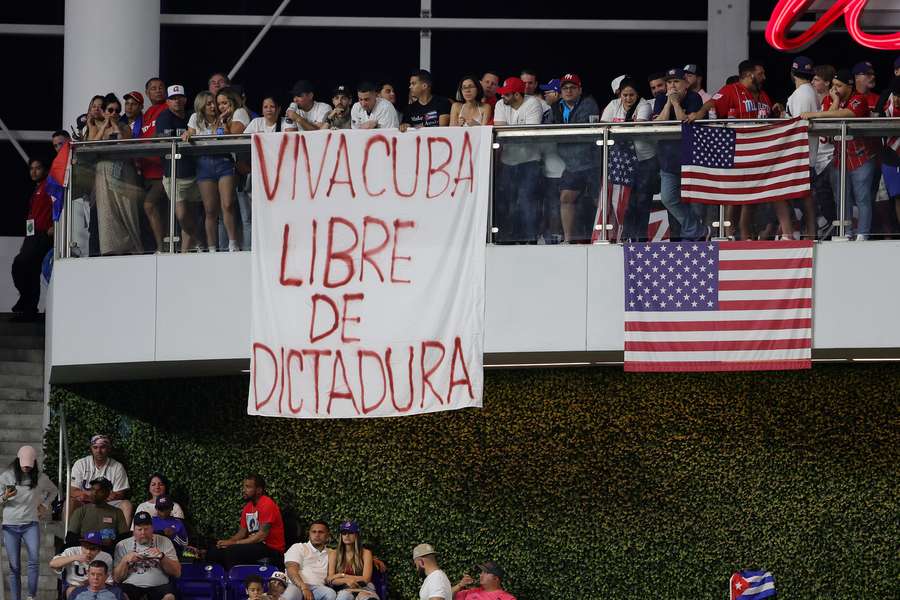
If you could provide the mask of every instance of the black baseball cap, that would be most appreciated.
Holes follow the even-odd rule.
[[[152,517],[147,511],[141,511],[136,513],[134,517],[134,526],[143,525],[152,525]]]
[[[314,92],[315,88],[311,82],[307,80],[299,80],[293,84],[291,92],[293,96]]]

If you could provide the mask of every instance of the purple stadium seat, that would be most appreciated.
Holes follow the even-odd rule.
[[[226,573],[221,565],[204,563],[182,563],[181,577],[177,579],[177,586],[181,600],[224,600],[225,594]]]
[[[253,574],[259,575],[263,579],[264,585],[264,589],[267,590],[268,580],[272,573],[277,571],[276,566],[268,565],[252,564],[250,565],[235,565],[228,573],[226,588],[226,600],[244,600],[246,597],[246,592],[243,581],[246,577]]]

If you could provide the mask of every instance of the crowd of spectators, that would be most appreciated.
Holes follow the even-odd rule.
[[[169,480],[162,473],[152,473],[147,482],[148,499],[140,504],[131,518],[129,481],[124,466],[109,456],[110,437],[98,434],[91,439],[89,455],[77,460],[71,472],[67,501],[68,525],[63,549],[49,561],[49,567],[62,577],[63,600],[73,600],[85,593],[84,600],[175,600],[183,560],[219,564],[228,570],[237,565],[268,565],[277,569],[266,582],[254,574],[244,580],[248,600],[357,600],[378,599],[386,581],[387,565],[375,555],[375,548],[363,542],[361,525],[351,518],[340,523],[334,546],[330,526],[324,519],[311,522],[305,540],[288,545],[280,506],[267,494],[264,478],[257,474],[247,475],[242,482],[243,505],[236,532],[229,538],[190,543],[185,512],[172,498]],[[3,537],[9,560],[11,600],[20,600],[20,546],[24,540],[28,557],[28,600],[36,598],[39,572],[39,519],[48,517],[57,489],[38,468],[36,450],[24,445],[0,479],[5,489],[0,499],[3,521]],[[516,600],[501,587],[507,576],[496,562],[489,561],[477,566],[453,585],[438,564],[438,554],[431,544],[417,544],[411,553],[414,567],[423,580],[419,596],[421,600]]]
[[[715,95],[706,92],[701,68],[693,63],[640,77],[622,75],[611,81],[612,100],[603,107],[583,92],[581,77],[571,72],[542,84],[531,68],[504,79],[495,71],[461,77],[452,99],[434,92],[431,73],[420,69],[409,77],[409,103],[399,106],[395,87],[389,83],[339,84],[330,91],[330,103],[318,99],[312,81],[296,81],[283,104],[279,94],[265,95],[258,107],[249,105],[244,90],[221,73],[210,75],[207,88],[190,95],[182,84],[168,85],[156,76],[147,81],[143,92],[95,95],[71,131],[57,130],[51,140],[57,151],[67,139],[100,140],[131,138],[179,137],[188,142],[200,136],[328,129],[400,129],[451,126],[572,124],[720,119],[900,117],[900,56],[880,95],[872,65],[866,61],[841,70],[798,55],[788,72],[773,75],[792,81],[796,90],[783,102],[775,102],[766,92],[767,71],[759,60],[744,60]],[[251,183],[249,160],[245,153],[182,156],[177,162],[174,198],[170,198],[171,161],[153,155],[137,160],[87,154],[76,163],[71,182],[76,207],[74,253],[107,255],[163,250],[168,201],[174,201],[181,251],[249,250],[251,240]],[[493,216],[496,243],[572,243],[589,239],[601,187],[599,149],[591,142],[504,142],[498,151]],[[830,236],[840,200],[840,146],[831,138],[810,136],[811,192],[806,199],[726,207],[726,235],[737,239],[821,239]],[[619,240],[646,240],[652,201],[657,195],[670,214],[672,238],[701,239],[711,236],[711,224],[718,219],[718,208],[680,201],[680,143],[643,137],[619,144],[633,177],[632,190],[620,224]],[[848,230],[857,240],[900,232],[900,179],[897,137],[857,136],[847,143],[846,217],[856,216]],[[16,312],[33,311],[37,258],[46,252],[53,232],[43,182],[47,167],[39,162],[31,166],[36,187],[27,217],[36,236],[25,242],[12,274],[23,298]]]

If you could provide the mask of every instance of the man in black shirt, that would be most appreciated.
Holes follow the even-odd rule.
[[[196,203],[201,201],[196,182],[196,170],[194,158],[187,156],[177,159],[175,190],[176,214],[181,227],[181,252],[187,252],[195,242],[195,221]],[[186,112],[186,98],[183,86],[170,86],[167,101],[167,110],[162,111],[156,119],[156,137],[180,137],[188,130],[188,116]],[[164,173],[163,182],[165,191],[170,191],[171,161],[163,159],[162,164]]]
[[[432,92],[432,78],[430,72],[426,70],[418,70],[411,75],[409,84],[410,96],[414,99],[407,107],[399,130],[405,131],[410,127],[416,128],[425,127],[449,126],[451,103],[447,98],[434,96]]]

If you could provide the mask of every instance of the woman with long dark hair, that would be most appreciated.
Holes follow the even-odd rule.
[[[3,543],[7,551],[9,567],[9,582],[12,600],[21,600],[21,565],[20,556],[21,546],[24,539],[28,555],[27,574],[28,600],[33,600],[37,595],[39,568],[40,529],[39,520],[40,516],[48,511],[49,502],[57,492],[57,488],[46,476],[41,474],[37,462],[37,453],[32,446],[22,446],[7,470],[0,474],[0,483],[3,487],[3,493],[0,499],[2,506],[2,524]]]
[[[161,473],[156,473],[149,475],[146,486],[149,496],[148,500],[140,504],[135,511],[135,513],[143,511],[148,512],[152,517],[157,516],[156,501],[160,496],[171,496],[171,487],[169,479]],[[184,519],[184,513],[181,506],[175,501],[172,511],[171,516],[177,518]]]
[[[360,528],[358,523],[353,519],[340,523],[340,538],[337,548],[329,550],[328,573],[325,582],[338,592],[337,600],[361,600],[378,597],[372,584],[373,556],[371,550],[362,547],[359,537]]]

